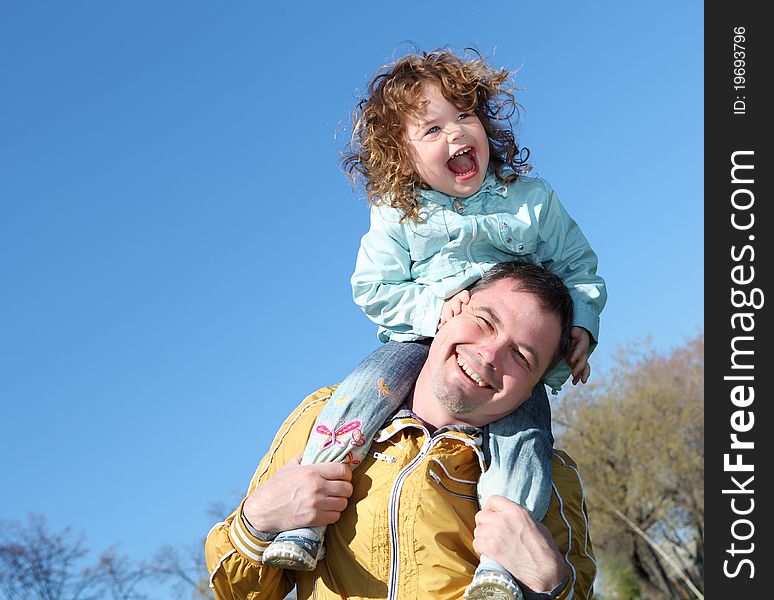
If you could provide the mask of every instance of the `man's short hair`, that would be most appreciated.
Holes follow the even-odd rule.
[[[559,318],[561,326],[561,334],[559,346],[547,371],[554,367],[559,360],[566,356],[571,346],[570,332],[572,327],[574,305],[568,289],[562,280],[556,275],[541,265],[518,261],[508,261],[499,263],[486,272],[483,277],[473,284],[469,289],[471,295],[490,286],[498,280],[512,280],[514,291],[522,291],[530,293],[538,298],[543,309],[555,315]]]

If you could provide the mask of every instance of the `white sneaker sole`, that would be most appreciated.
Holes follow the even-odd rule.
[[[474,577],[474,579],[465,591],[464,598],[468,600],[523,600],[523,596],[520,590],[504,577],[493,574]]]
[[[262,557],[262,561],[264,565],[285,569],[303,571],[310,571],[314,570],[319,559],[323,557],[324,551],[321,550],[318,557],[313,557],[302,549],[296,544],[289,542],[274,542],[265,550]]]

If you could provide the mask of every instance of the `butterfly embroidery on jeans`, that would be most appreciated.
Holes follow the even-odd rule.
[[[344,463],[345,464],[353,466],[359,464],[361,462],[358,458],[354,456],[353,452],[349,451],[347,458],[343,461]]]
[[[359,429],[361,425],[360,421],[355,420],[347,423],[343,421],[338,421],[332,431],[325,425],[318,425],[316,428],[316,432],[323,435],[329,436],[329,439],[323,444],[322,448],[326,448],[332,444],[341,445],[342,443],[338,438],[347,433],[354,432],[358,432],[360,438],[362,438],[362,434]],[[356,433],[353,433],[353,441],[355,438]]]
[[[385,381],[384,377],[380,377],[377,382],[377,391],[380,397],[384,398],[388,398],[392,396],[392,392],[389,388]]]

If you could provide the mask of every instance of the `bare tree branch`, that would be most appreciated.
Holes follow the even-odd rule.
[[[55,533],[42,515],[29,515],[26,523],[11,521],[0,524],[0,589],[7,600],[95,600],[109,597],[115,600],[142,600],[147,597],[138,591],[138,585],[152,574],[148,568],[125,557],[119,557],[113,549],[107,550],[92,566],[87,562],[89,553],[82,535],[75,535],[69,527]]]

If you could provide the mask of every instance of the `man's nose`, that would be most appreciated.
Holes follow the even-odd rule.
[[[493,340],[487,340],[479,343],[477,347],[477,351],[483,362],[495,367],[498,365],[502,354],[505,349],[504,345],[495,339]]]

